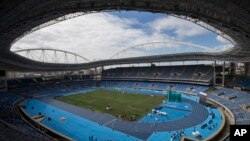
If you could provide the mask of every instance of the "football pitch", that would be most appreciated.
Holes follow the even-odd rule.
[[[95,90],[97,91],[93,91],[82,94],[78,94],[67,96],[61,97],[60,96],[58,100],[77,106],[93,110],[97,112],[100,112],[110,114],[116,117],[131,121],[140,119],[153,109],[156,106],[162,103],[166,98],[161,96],[155,96],[140,94],[127,93],[123,93],[119,91],[103,90]]]

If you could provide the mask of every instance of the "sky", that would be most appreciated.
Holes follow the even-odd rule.
[[[153,44],[146,45],[142,47],[139,46],[125,51],[116,56],[116,58],[141,56],[146,55],[155,55],[191,51],[199,51],[202,49],[188,47],[185,45],[174,44],[170,41],[177,41],[196,44],[210,48],[214,48],[218,51],[223,51],[225,46],[231,43],[214,33],[207,30],[206,29],[188,21],[164,14],[156,14],[144,12],[131,11],[129,12],[125,11],[117,12],[106,12],[89,14],[64,21],[36,31],[22,38],[13,45],[11,49],[13,51],[21,49],[42,48],[47,48],[58,49],[72,52],[80,55],[92,61],[95,60],[109,59],[115,54],[127,48],[145,43],[154,42],[170,42],[166,44],[157,44],[153,46]]]

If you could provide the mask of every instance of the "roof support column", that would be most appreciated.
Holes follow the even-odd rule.
[[[223,68],[222,81],[222,87],[226,86],[225,85],[225,61],[223,61]]]
[[[213,82],[215,86],[216,83],[216,60],[214,60],[214,79]]]
[[[94,68],[95,81],[97,81],[97,67]]]
[[[0,81],[3,81],[1,82],[2,84],[0,86],[0,91],[7,91],[8,90],[8,86],[7,79],[8,81],[7,75],[7,71],[5,70],[0,70],[1,72],[0,73],[1,73],[0,77]]]

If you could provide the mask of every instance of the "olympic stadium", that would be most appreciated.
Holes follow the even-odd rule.
[[[178,141],[185,140],[230,141],[230,125],[250,125],[250,47],[250,22],[250,3],[246,0],[124,0],[70,0],[66,1],[52,0],[17,0],[13,1],[1,0],[0,5],[0,129],[0,140],[5,141],[43,141],[64,140],[87,141]]]

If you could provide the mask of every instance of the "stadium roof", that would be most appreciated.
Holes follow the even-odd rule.
[[[77,0],[71,1],[49,0],[25,0],[27,1],[19,0],[10,2],[6,0],[2,0],[0,3],[0,50],[0,64],[2,68],[25,70],[61,70],[82,69],[100,66],[119,64],[137,63],[184,60],[214,60],[237,61],[247,62],[250,58],[250,39],[249,41],[250,28],[249,24],[250,18],[250,5],[248,0],[243,0],[239,1],[235,0],[170,0],[163,1],[159,0],[90,0]],[[232,50],[221,53],[194,53],[196,54],[187,53],[172,55],[165,55],[145,57],[125,58],[126,59],[105,60],[79,64],[51,64],[38,62],[30,60],[10,52],[10,48],[15,41],[29,33],[57,22],[59,17],[72,13],[79,12],[83,12],[87,13],[95,11],[96,12],[101,12],[106,10],[133,10],[155,12],[189,16],[208,24],[222,31],[233,39],[236,44]]]

